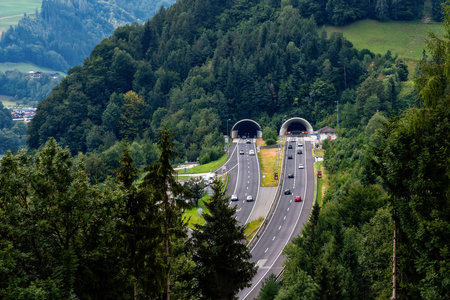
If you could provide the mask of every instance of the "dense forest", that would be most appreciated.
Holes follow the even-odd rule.
[[[319,28],[315,16],[304,16],[302,6],[312,1],[241,0],[237,1],[179,0],[167,10],[163,9],[144,25],[135,23],[118,28],[111,37],[98,44],[84,63],[69,70],[68,75],[38,107],[38,111],[28,130],[29,155],[23,151],[3,157],[0,167],[0,256],[4,267],[0,268],[0,297],[7,299],[116,298],[163,299],[170,292],[172,299],[232,299],[253,275],[255,266],[246,262],[250,255],[241,242],[245,238],[224,195],[220,183],[216,182],[205,225],[197,228],[188,240],[181,214],[193,192],[177,183],[172,176],[171,163],[187,160],[209,161],[223,154],[223,137],[228,119],[252,118],[276,133],[283,117],[300,116],[311,122],[315,128],[328,125],[336,128],[339,139],[324,142],[328,189],[321,206],[315,204],[310,220],[302,232],[286,249],[286,267],[280,283],[272,276],[265,283],[258,299],[385,299],[392,295],[392,256],[396,255],[397,299],[446,299],[450,297],[450,287],[448,283],[450,220],[450,125],[449,120],[450,2],[444,24],[447,34],[443,39],[431,35],[427,50],[416,71],[410,71],[402,59],[391,53],[376,55],[368,50],[357,50],[339,34],[328,35]],[[330,0],[350,8],[358,5],[356,1]],[[217,261],[226,261],[234,268],[225,268]],[[335,109],[338,103],[340,113],[338,127]],[[407,81],[408,77],[414,77],[414,87]]]
[[[314,20],[302,18],[298,9],[286,2],[270,1],[219,1],[187,0],[177,2],[169,10],[161,10],[154,18],[143,25],[133,24],[118,28],[113,35],[96,46],[84,64],[70,69],[68,75],[49,97],[40,103],[37,113],[30,126],[28,144],[30,148],[39,148],[52,136],[62,145],[68,145],[73,154],[91,152],[90,159],[101,162],[93,172],[100,175],[117,167],[116,157],[120,152],[120,141],[124,139],[131,141],[136,164],[143,166],[152,162],[156,156],[153,136],[164,123],[175,129],[176,141],[180,143],[178,149],[183,155],[179,160],[208,162],[223,155],[223,135],[226,130],[226,120],[237,121],[242,118],[251,118],[276,131],[283,116],[303,116],[315,126],[336,125],[336,100],[340,101],[341,125],[349,127],[365,124],[377,110],[389,115],[415,104],[414,91],[404,87],[409,73],[406,65],[401,59],[389,52],[384,55],[376,55],[367,50],[358,51],[340,34],[327,35],[315,25]]]
[[[28,62],[55,70],[66,72],[69,68],[79,64],[89,55],[93,48],[97,44],[104,38],[110,36],[117,27],[129,23],[136,22],[141,23],[147,20],[161,8],[170,6],[176,0],[147,0],[131,1],[121,0],[109,1],[87,0],[43,0],[40,12],[36,9],[36,19],[26,16],[20,20],[19,24],[1,35],[0,48],[0,62]]]
[[[448,72],[450,52],[450,7],[447,1],[445,23],[446,35],[443,39],[431,34],[427,46],[430,56],[421,61],[415,80],[421,102],[419,107],[408,109],[388,119],[380,111],[373,115],[367,125],[354,128],[339,128],[338,133],[339,138],[333,141],[325,141],[323,146],[326,150],[324,162],[329,186],[321,208],[316,202],[309,220],[302,232],[285,250],[287,258],[281,284],[272,276],[265,282],[257,300],[311,299],[446,299],[450,297],[449,273],[450,203],[450,131],[449,86],[450,80]]]

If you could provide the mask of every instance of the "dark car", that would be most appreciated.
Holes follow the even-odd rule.
[[[288,178],[294,178],[294,175],[292,174],[288,174]]]
[[[301,196],[296,196],[294,200],[296,202],[301,202],[302,201]]]
[[[244,154],[244,150],[240,150],[240,155],[243,155]]]
[[[292,155],[288,155],[288,159],[292,159]]]
[[[291,193],[290,189],[286,189],[284,193],[286,195],[292,194]]]
[[[298,154],[302,154],[302,150],[298,150],[297,153]]]
[[[292,149],[293,148],[291,144],[290,146],[289,144],[288,149]]]

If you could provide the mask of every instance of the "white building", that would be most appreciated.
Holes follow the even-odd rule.
[[[319,141],[321,142],[326,139],[332,140],[336,139],[336,137],[335,130],[332,128],[327,126],[316,131],[319,137]]]

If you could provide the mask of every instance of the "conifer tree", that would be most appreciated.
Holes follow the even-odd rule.
[[[192,235],[192,240],[194,252],[193,258],[197,265],[195,270],[197,275],[198,285],[202,299],[233,299],[237,292],[245,287],[249,286],[249,282],[256,272],[254,263],[249,262],[251,255],[249,249],[242,243],[245,239],[244,230],[244,226],[239,226],[235,217],[236,208],[228,205],[229,201],[229,197],[222,195],[223,184],[216,180],[213,186],[214,194],[210,201],[206,205],[211,215],[205,214],[205,224],[197,226]]]

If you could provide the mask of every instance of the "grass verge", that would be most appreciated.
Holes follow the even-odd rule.
[[[212,172],[216,170],[225,163],[227,159],[227,155],[225,153],[222,157],[215,161],[202,165],[197,166],[189,169],[186,169],[188,173],[196,174],[197,173],[203,173]]]
[[[247,241],[250,241],[256,233],[258,228],[260,227],[264,220],[264,218],[262,217],[258,218],[258,219],[247,224],[245,229],[244,233],[246,237]]]
[[[321,170],[322,172],[322,178],[317,178],[318,185],[317,192],[318,190],[317,198],[316,200],[320,207],[321,205],[322,207],[323,198],[325,191],[326,186],[324,181],[325,181],[324,169],[322,167],[323,161],[317,161],[319,162],[315,162],[314,166],[315,170],[315,176],[317,176],[317,171]]]
[[[425,46],[425,41],[428,36],[428,32],[433,32],[442,37],[444,33],[444,28],[441,23],[425,23],[422,21],[399,21],[381,22],[373,20],[361,20],[345,26],[339,27],[326,26],[325,29],[329,35],[333,32],[342,32],[345,37],[358,49],[370,49],[373,53],[384,54],[389,50],[395,55],[396,53],[400,56],[408,60],[419,61],[422,57],[422,53]]]
[[[205,222],[205,221],[203,217],[204,213],[209,214],[209,211],[205,205],[205,202],[208,202],[211,197],[206,195],[199,199],[198,207],[194,207],[189,210],[186,210],[183,214],[183,220],[185,220],[189,219],[188,227],[192,229],[194,229],[196,224],[201,224],[202,226]],[[198,208],[202,208],[203,211],[201,216],[199,218],[198,211],[197,213]]]
[[[278,185],[278,181],[274,179],[274,173],[277,172],[280,174],[280,167],[277,168],[277,154],[278,148],[271,148],[269,149],[261,149],[258,154],[260,162],[261,168],[262,179],[261,186],[266,187],[272,187]]]

